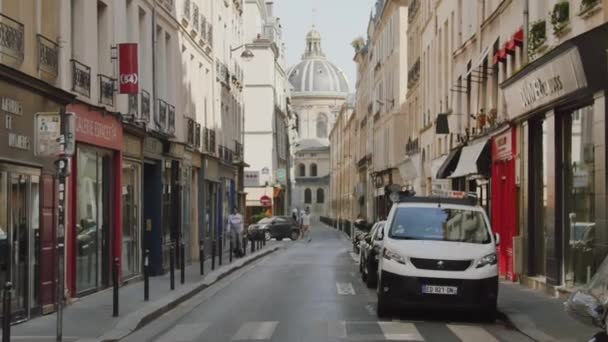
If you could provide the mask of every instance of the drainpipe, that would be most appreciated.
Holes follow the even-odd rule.
[[[529,0],[524,0],[523,19],[523,31],[524,35],[523,42],[523,52],[522,65],[526,65],[527,64],[529,59],[528,52],[529,27]]]

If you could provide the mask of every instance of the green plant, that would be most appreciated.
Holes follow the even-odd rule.
[[[557,34],[566,27],[569,21],[570,15],[570,3],[567,1],[562,1],[555,4],[553,10],[550,14],[554,34]]]
[[[543,45],[546,40],[546,21],[541,19],[532,23],[529,30],[529,37],[528,48],[530,53],[532,54],[542,45]]]
[[[585,12],[590,9],[594,7],[601,2],[599,1],[601,0],[582,0],[581,4],[580,9],[581,12]]]

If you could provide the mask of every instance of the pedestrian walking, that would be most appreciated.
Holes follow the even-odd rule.
[[[228,222],[230,236],[232,240],[233,246],[233,250],[236,256],[239,257],[243,256],[242,244],[243,224],[243,219],[242,215],[238,211],[238,207],[234,207],[232,215],[229,215]]]
[[[308,236],[308,242],[311,242],[310,229],[311,220],[311,216],[309,207],[308,206],[302,214],[301,219],[302,230],[301,228],[301,231],[302,239],[304,239]]]

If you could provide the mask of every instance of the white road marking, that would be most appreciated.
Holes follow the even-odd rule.
[[[392,322],[385,322],[383,321],[378,323],[383,333],[386,340],[413,341],[424,341],[424,339],[419,332],[416,327],[414,323]]]
[[[234,341],[241,340],[270,340],[278,324],[278,321],[268,321],[264,322],[248,322],[242,325],[235,335],[232,340]]]
[[[355,295],[355,291],[353,285],[352,287],[352,283],[336,283],[337,291],[339,295]]]
[[[477,326],[465,325],[458,325],[448,324],[447,327],[459,338],[463,341],[472,342],[498,342],[499,340],[482,328]]]
[[[328,321],[327,324],[327,336],[330,338],[337,338],[342,339],[347,337],[346,326],[346,322],[344,321]]]
[[[170,342],[189,342],[193,341],[197,338],[209,327],[210,323],[198,323],[194,324],[180,324],[175,326],[169,331],[160,337],[156,342],[161,342],[165,341]]]

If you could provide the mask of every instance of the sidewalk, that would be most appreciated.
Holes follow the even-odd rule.
[[[86,296],[64,309],[63,328],[64,341],[110,341],[119,339],[178,305],[229,274],[260,258],[281,248],[283,243],[269,242],[266,246],[251,255],[249,248],[246,256],[229,263],[228,252],[223,258],[223,264],[219,268],[216,257],[216,269],[211,271],[211,258],[205,261],[205,275],[201,276],[199,263],[195,262],[185,267],[185,284],[180,284],[180,272],[178,268],[175,273],[175,291],[170,290],[169,274],[150,278],[150,301],[144,303],[143,296],[143,280],[121,287],[119,301],[120,317],[112,317],[112,303],[113,293],[111,288]],[[56,315],[52,314],[35,318],[25,322],[11,327],[11,336],[17,341],[54,341],[56,332]]]
[[[498,309],[515,328],[537,341],[586,341],[600,330],[582,324],[571,318],[564,310],[564,300],[550,297],[538,291],[524,287],[515,283],[500,281]]]

